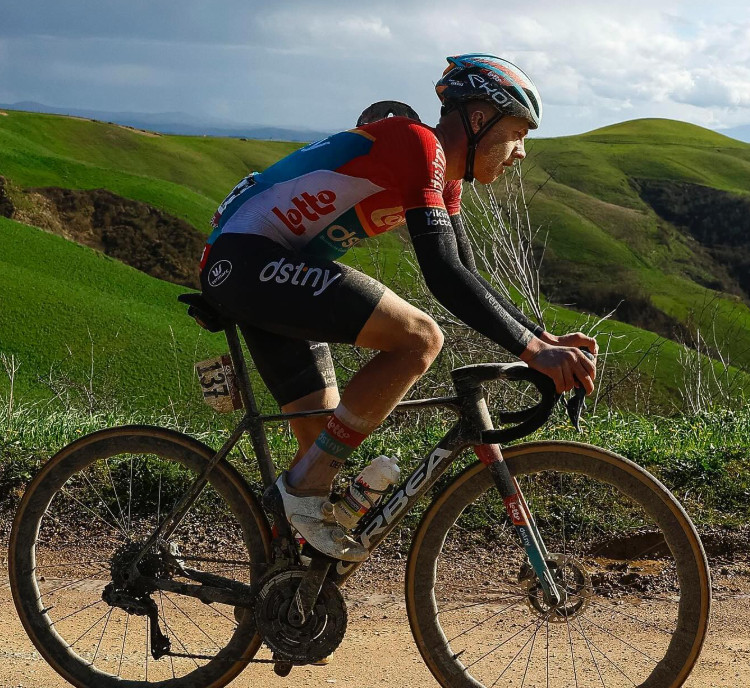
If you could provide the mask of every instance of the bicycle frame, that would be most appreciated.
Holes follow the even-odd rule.
[[[469,366],[452,371],[457,396],[405,401],[397,405],[395,411],[444,407],[458,414],[457,422],[385,502],[373,508],[363,518],[353,534],[370,550],[374,550],[393,530],[421,497],[432,488],[462,451],[472,446],[480,460],[488,466],[548,602],[553,605],[560,603],[561,597],[547,564],[548,553],[518,484],[510,474],[498,445],[486,443],[482,434],[494,431],[482,389],[482,382],[499,377],[482,375],[492,364],[485,366]],[[246,413],[231,435],[173,509],[158,526],[133,562],[131,569],[137,576],[137,565],[148,550],[160,540],[166,540],[176,529],[206,484],[210,471],[227,456],[245,432],[249,434],[259,465],[264,487],[270,487],[277,477],[264,428],[265,423],[331,414],[332,408],[286,414],[260,414],[256,405],[245,360],[235,325],[225,330]],[[159,586],[209,601],[233,600],[243,606],[247,603],[248,585],[234,583],[221,590],[215,588],[220,577],[191,571],[191,577],[201,582],[201,586],[182,585],[170,582],[159,582]],[[340,561],[326,574],[341,586],[356,570],[360,564]],[[519,420],[528,417],[528,412],[505,413],[506,419]]]

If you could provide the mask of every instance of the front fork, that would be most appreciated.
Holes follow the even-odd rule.
[[[517,482],[510,472],[499,447],[495,445],[479,445],[474,447],[476,453],[481,462],[487,466],[502,497],[508,514],[523,545],[530,563],[539,580],[546,603],[553,607],[562,603],[562,598],[548,565],[549,554],[526,501]]]

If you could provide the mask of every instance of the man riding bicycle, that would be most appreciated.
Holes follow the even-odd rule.
[[[597,351],[596,340],[579,332],[557,337],[537,326],[497,292],[478,272],[461,216],[461,180],[491,183],[525,154],[524,137],[541,123],[542,103],[533,82],[516,65],[492,55],[472,54],[451,57],[436,89],[442,103],[441,117],[435,129],[405,117],[391,117],[334,135],[300,149],[263,171],[244,178],[219,207],[201,263],[202,293],[220,311],[237,321],[261,376],[285,414],[325,407],[335,409],[330,417],[299,418],[290,422],[300,447],[290,468],[276,483],[290,524],[318,551],[340,560],[361,561],[369,554],[361,544],[344,535],[335,520],[329,501],[332,482],[348,456],[388,415],[439,354],[444,337],[434,320],[375,280],[335,260],[358,242],[406,223],[427,287],[442,305],[469,326],[552,378],[561,393],[581,384],[591,394],[596,370],[579,347]],[[328,342],[342,342],[377,350],[377,354],[355,374],[340,397]]]

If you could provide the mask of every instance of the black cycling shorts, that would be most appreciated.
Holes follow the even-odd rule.
[[[313,392],[336,385],[335,372],[327,342],[354,343],[385,291],[382,284],[350,267],[329,260],[297,253],[263,236],[240,234],[221,234],[213,245],[201,276],[203,294],[220,312],[238,323],[260,375],[278,403],[282,406]]]

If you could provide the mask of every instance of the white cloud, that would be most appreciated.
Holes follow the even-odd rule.
[[[517,62],[536,81],[546,106],[541,135],[573,133],[629,117],[668,116],[717,127],[750,122],[750,22],[731,0],[637,0],[607,4],[594,0],[542,0],[521,5],[471,4],[445,0],[380,0],[360,8],[338,0],[286,0],[272,4],[262,0],[224,0],[209,7],[198,0],[183,0],[179,13],[142,0],[133,0],[141,10],[117,14],[104,3],[95,14],[83,12],[81,0],[71,0],[62,6],[51,1],[26,0],[37,9],[10,14],[20,29],[0,27],[0,36],[23,33],[27,48],[35,43],[37,50],[5,51],[7,87],[22,97],[62,88],[83,107],[93,97],[110,102],[111,109],[129,109],[132,96],[140,85],[154,111],[168,107],[209,114],[234,113],[236,118],[254,122],[283,122],[327,129],[349,126],[364,107],[377,99],[400,99],[412,104],[427,122],[436,118],[438,104],[432,86],[444,68],[446,55],[483,50]],[[81,20],[71,27],[62,19],[70,13]],[[31,32],[48,32],[60,37],[53,42]],[[106,41],[86,41],[86,36],[109,36]],[[116,56],[107,46],[118,42]],[[0,68],[4,60],[0,41]],[[15,60],[20,68],[7,68]]]

